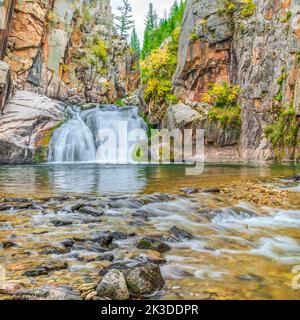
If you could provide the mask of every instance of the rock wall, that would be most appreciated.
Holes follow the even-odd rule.
[[[15,95],[8,102],[0,119],[0,164],[31,163],[45,161],[47,156],[47,151],[53,130],[65,119],[65,106],[59,102],[35,93],[27,91],[17,91]]]
[[[274,159],[274,149],[265,136],[265,128],[275,120],[278,110],[283,106],[288,104],[293,106],[299,119],[300,107],[300,4],[298,0],[256,0],[246,2],[235,0],[228,1],[218,0],[190,0],[187,4],[187,8],[184,16],[178,57],[179,61],[176,73],[174,77],[174,85],[181,100],[191,106],[198,105],[211,83],[226,81],[240,86],[242,90],[240,101],[242,112],[242,127],[238,145],[241,158],[249,160],[267,160]],[[300,156],[296,146],[285,150],[284,159],[292,160]],[[298,133],[298,149],[300,138]],[[233,5],[230,10],[229,3]]]
[[[43,94],[49,97],[74,103],[87,102],[113,102],[127,95],[136,90],[139,80],[139,73],[135,67],[136,62],[125,41],[116,36],[113,26],[113,18],[110,5],[110,0],[38,0],[34,1],[28,0],[17,1],[13,17],[5,60],[11,67],[12,76],[18,90],[28,90]],[[134,78],[135,82],[129,81]]]

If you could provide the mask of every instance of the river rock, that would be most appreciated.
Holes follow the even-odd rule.
[[[157,251],[162,253],[167,251],[171,250],[171,247],[165,243],[155,238],[145,237],[138,241],[137,246],[140,249],[152,250]]]
[[[24,276],[31,277],[36,277],[41,275],[45,275],[53,271],[56,271],[66,269],[68,268],[68,264],[66,262],[56,261],[51,261],[51,262],[43,264],[40,265],[35,268],[28,270],[23,273]]]
[[[13,295],[14,300],[81,300],[80,293],[73,288],[74,287],[63,285],[65,286],[59,286],[57,287],[46,285],[42,287],[37,289],[24,289],[18,290],[14,293],[14,297]]]
[[[122,232],[116,231],[112,233],[111,236],[112,236],[114,240],[124,240],[128,238],[128,235]]]
[[[5,249],[17,246],[14,242],[10,241],[5,241],[3,242],[2,243],[2,248]]]
[[[95,217],[102,216],[104,214],[104,210],[102,209],[97,208],[97,209],[93,207],[89,206],[83,206],[81,207],[80,207],[78,211],[81,213],[82,213],[94,216]]]
[[[72,225],[72,221],[59,220],[55,219],[54,221],[54,219],[50,221],[55,227],[60,227],[65,226]]]
[[[126,281],[124,275],[121,271],[114,269],[112,269],[104,276],[98,285],[96,290],[99,297],[105,298],[109,298],[115,300],[125,300],[129,299],[129,293],[127,287]]]
[[[170,234],[172,234],[177,240],[182,241],[187,240],[191,240],[195,238],[191,233],[185,230],[179,228],[175,226],[173,226],[170,230]]]
[[[162,289],[165,283],[161,273],[160,268],[158,265],[148,263],[146,264],[141,264],[130,268],[124,272],[129,292],[131,297],[141,297],[155,293],[157,291]]]

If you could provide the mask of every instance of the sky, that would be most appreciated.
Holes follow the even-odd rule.
[[[166,9],[168,13],[171,7],[174,2],[174,0],[130,0],[131,6],[132,4],[133,13],[133,17],[135,21],[137,33],[141,41],[143,40],[143,34],[145,25],[144,25],[146,14],[148,10],[148,6],[150,2],[152,2],[156,11],[157,11],[159,17],[163,17]],[[111,4],[113,11],[114,15],[118,12],[116,8],[122,4],[122,0],[111,0]]]

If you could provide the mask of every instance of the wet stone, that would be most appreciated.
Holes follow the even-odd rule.
[[[147,210],[140,209],[133,213],[132,214],[133,217],[139,217],[137,218],[147,219],[149,216],[149,212],[145,211]]]
[[[14,206],[13,206],[9,204],[1,204],[0,202],[0,212],[12,210],[14,209]]]
[[[116,231],[112,233],[111,236],[112,236],[114,240],[124,240],[128,238],[127,234],[126,234],[122,232],[120,232]]]
[[[60,227],[65,226],[72,225],[72,222],[71,221],[55,220],[51,220],[50,222],[56,227]]]
[[[13,247],[16,247],[17,246],[14,242],[10,241],[5,241],[3,242],[2,243],[2,248],[5,249]]]
[[[71,248],[74,244],[76,242],[72,239],[65,239],[67,240],[63,240],[61,243],[61,245],[67,248]]]
[[[50,246],[44,246],[38,250],[39,254],[47,255],[52,254],[65,254],[70,252],[70,248],[66,247]]]
[[[83,206],[81,207],[80,207],[78,211],[81,213],[91,215],[95,217],[102,216],[104,214],[104,210],[102,209],[97,209],[93,207],[89,206]]]
[[[183,188],[181,189],[180,190],[180,191],[186,194],[191,195],[189,194],[199,193],[199,189],[197,188]]]
[[[156,194],[146,195],[141,198],[140,198],[144,203],[145,204],[155,203],[162,202],[167,202],[175,199],[174,198],[174,197],[170,195],[166,194],[158,193],[154,193]]]
[[[145,237],[140,240],[139,240],[137,244],[137,248],[141,249],[152,250],[157,251],[162,253],[167,251],[171,250],[171,247],[165,243],[155,238]]]
[[[73,288],[74,287],[68,286],[66,285],[57,287],[46,285],[42,287],[37,289],[22,289],[15,292],[13,296],[14,300],[81,300],[80,293]]]
[[[219,188],[209,188],[207,189],[203,189],[202,192],[207,193],[212,193],[217,194],[221,192],[221,189]]]
[[[129,299],[129,294],[125,278],[123,273],[118,270],[114,269],[112,269],[106,274],[104,276],[99,283],[96,290],[97,292],[97,296],[104,298],[107,298],[115,300],[125,300]]]
[[[191,240],[195,238],[196,237],[187,231],[179,228],[175,226],[173,226],[170,230],[170,234],[172,234],[177,240],[182,241],[187,240]]]
[[[110,208],[115,208],[113,209],[122,208],[135,209],[139,208],[145,204],[140,200],[134,198],[116,199],[113,198],[108,204]]]
[[[243,281],[247,281],[262,282],[263,280],[263,278],[257,275],[253,274],[247,274],[245,275],[240,275],[236,276],[236,279]]]
[[[49,273],[53,271],[57,271],[61,270],[66,269],[68,268],[68,264],[66,262],[54,261],[53,261],[48,263],[42,264],[30,270],[25,271],[23,274],[24,276],[31,277],[36,277],[42,275],[46,275]]]

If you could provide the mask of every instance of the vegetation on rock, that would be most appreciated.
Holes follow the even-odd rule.
[[[238,102],[238,98],[241,91],[240,86],[236,85],[231,85],[226,82],[218,83],[212,85],[210,89],[204,96],[203,101],[212,105],[213,106],[210,110],[208,115],[210,120],[217,121],[221,123],[224,127],[229,125],[240,126],[241,122],[240,114],[241,110]]]

